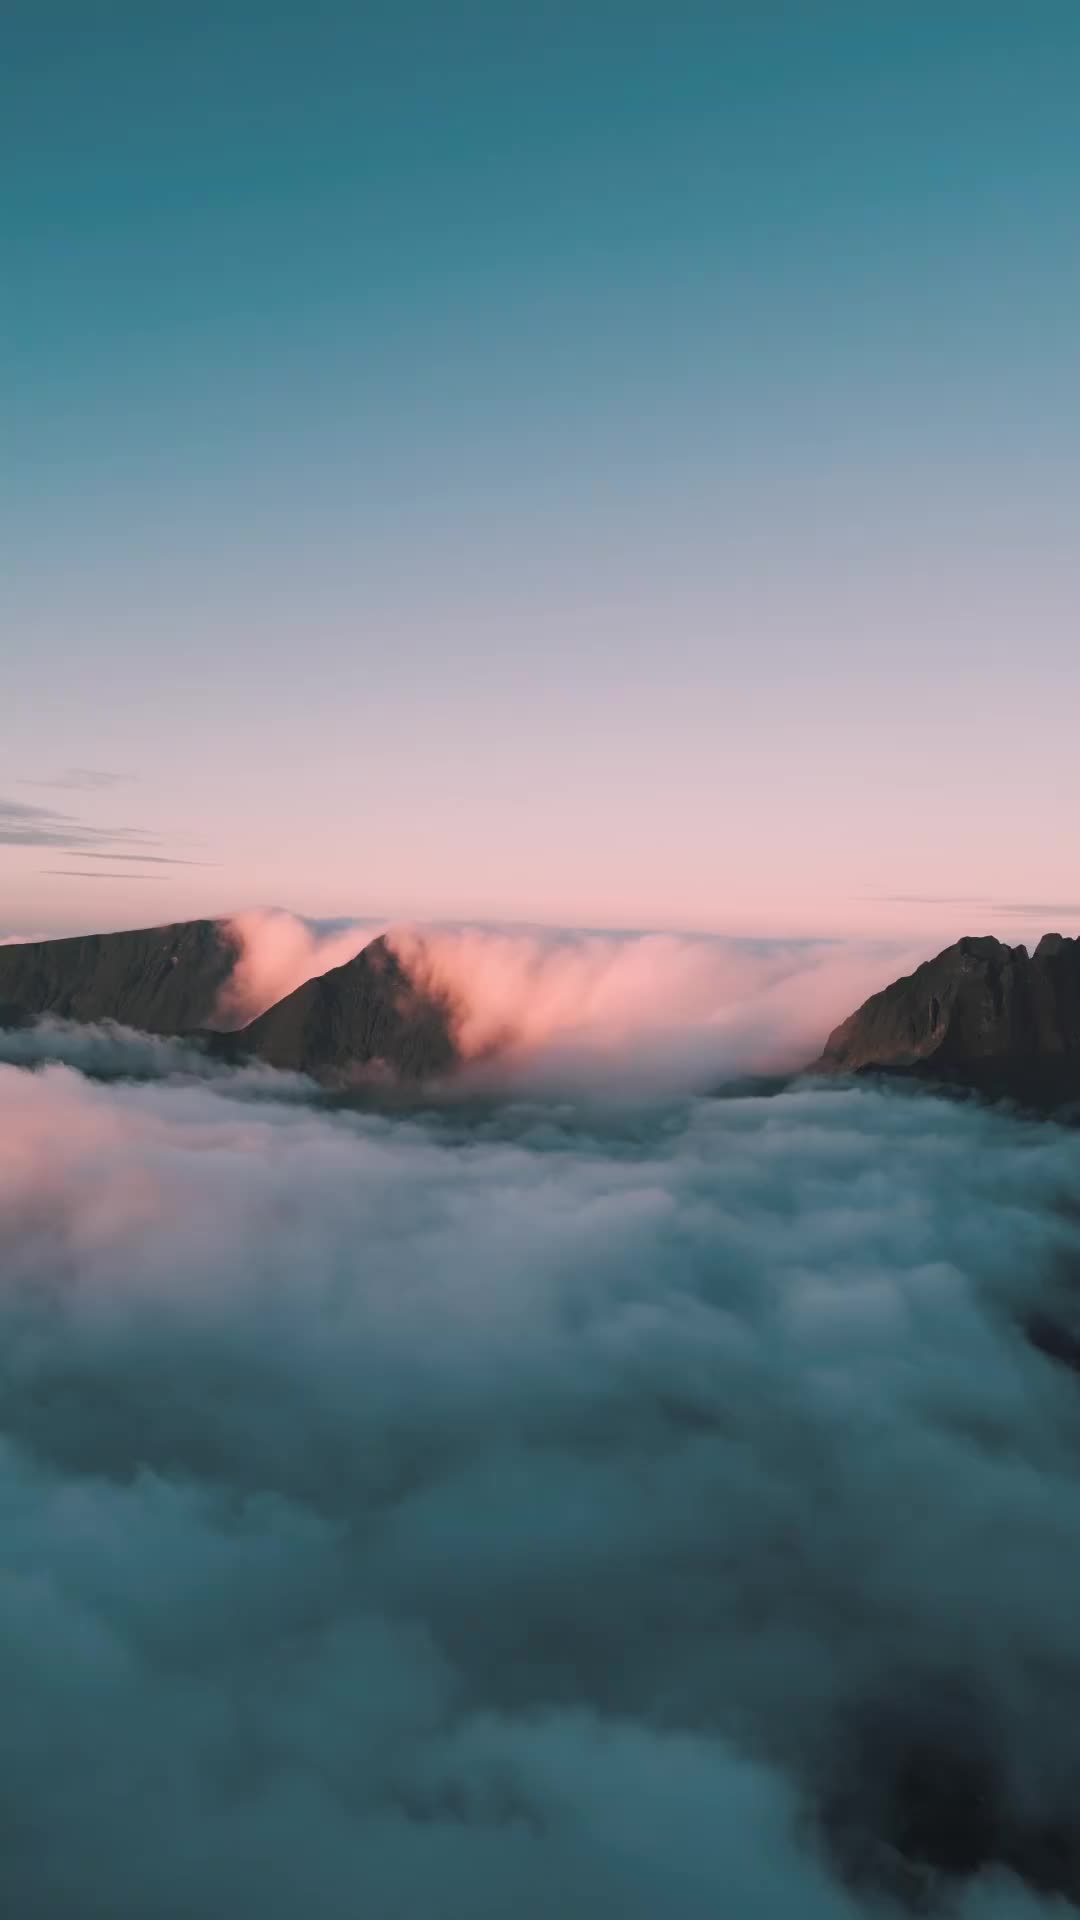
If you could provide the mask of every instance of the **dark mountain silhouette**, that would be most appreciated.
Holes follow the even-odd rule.
[[[205,919],[125,932],[97,934],[0,947],[0,1007],[5,1025],[43,1014],[86,1023],[111,1020],[148,1032],[175,1035],[198,1029],[211,1021],[217,1000],[233,969],[238,954],[223,922]]]
[[[349,962],[305,983],[228,1040],[231,1053],[253,1056],[273,1066],[305,1073],[321,1079],[345,1080],[379,1065],[406,1079],[426,1079],[449,1071],[457,1062],[448,1006],[417,987],[385,939],[374,940]]]
[[[834,1030],[812,1071],[833,1073],[896,1072],[963,1087],[1045,1109],[1080,1099],[1080,940],[1047,933],[1031,956],[1023,946],[1010,947],[991,937],[966,937],[875,995]]]
[[[302,985],[237,1033],[210,1032],[239,954],[226,921],[198,920],[129,932],[90,935],[0,948],[0,1026],[22,1025],[46,1015],[87,1023],[108,1020],[156,1034],[196,1036],[222,1058],[259,1060],[341,1085],[377,1069],[410,1082],[443,1076],[457,1064],[451,1008],[415,982],[385,939],[373,941],[348,963]],[[827,1073],[891,1072],[970,1089],[1045,1109],[1080,1100],[1080,940],[1048,933],[1033,954],[990,937],[967,937],[872,997],[833,1032],[812,1071]]]
[[[448,1008],[415,985],[386,941],[378,939],[347,964],[306,983],[237,1033],[212,1032],[222,991],[232,974],[239,953],[225,921],[201,920],[129,932],[91,935],[0,948],[0,1026],[24,1026],[45,1015],[86,1023],[110,1021],[147,1032],[196,1038],[219,1057],[235,1060],[257,1058],[272,1065],[343,1083],[376,1066],[404,1080],[426,1079],[446,1072],[456,1061]]]

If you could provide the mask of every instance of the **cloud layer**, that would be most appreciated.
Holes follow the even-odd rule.
[[[789,1072],[817,1056],[831,1028],[873,991],[926,955],[897,945],[751,941],[692,935],[547,933],[468,928],[394,929],[389,936],[404,964],[427,989],[445,998],[453,1009],[456,1039],[465,1060],[499,1059],[499,1075],[535,1081],[567,1078],[595,1086],[598,1078],[666,1087],[704,1085],[732,1072]]]
[[[593,933],[472,926],[398,926],[362,921],[320,926],[285,911],[257,909],[234,915],[228,923],[240,956],[217,1013],[220,1025],[242,1026],[312,977],[345,963],[382,933],[420,986],[448,1004],[457,1047],[466,1062],[490,1068],[488,1083],[520,1086],[562,1082],[676,1088],[708,1084],[734,1072],[789,1072],[818,1054],[830,1029],[870,993],[927,956],[924,951],[889,943],[754,941],[697,935]]]
[[[211,1081],[219,1091],[240,1099],[258,1097],[277,1102],[299,1099],[314,1107],[321,1100],[317,1087],[303,1076],[274,1071],[256,1062],[237,1070],[208,1052],[199,1042],[144,1033],[110,1021],[87,1023],[47,1017],[24,1025],[0,1029],[0,1063],[30,1068],[62,1064],[101,1081],[166,1081],[172,1085]]]
[[[962,1920],[1050,1919],[1053,1887],[1080,1887],[1073,1827],[1080,1774],[1080,1383],[1025,1336],[1033,1315],[1069,1324],[1077,1269],[1079,1138],[965,1106],[863,1089],[737,1100],[492,1102],[399,1121],[248,1098],[242,1080],[97,1086],[65,1068],[0,1069],[0,1806],[0,1891],[10,1912],[148,1920],[240,1913],[504,1920],[506,1914],[850,1920],[917,1898]]]

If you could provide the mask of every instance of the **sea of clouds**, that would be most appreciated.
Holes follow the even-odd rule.
[[[543,1092],[528,1084],[393,1115],[330,1107],[300,1081],[226,1070],[170,1043],[105,1033],[128,1051],[48,1065],[74,1038],[57,1028],[44,1045],[6,1034],[0,1106],[0,1909],[40,1920],[506,1919],[847,1920],[919,1910],[970,1920],[1062,1920],[1080,1904],[1080,1379],[1067,1361],[1080,1320],[1080,1135],[963,1103],[865,1087],[794,1086],[770,1099]]]

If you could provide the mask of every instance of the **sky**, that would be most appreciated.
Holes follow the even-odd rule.
[[[277,903],[306,914],[484,918],[776,935],[1080,931],[1076,846],[1080,461],[1080,16],[1072,0],[707,4],[220,0],[170,9],[128,0],[7,0],[0,122],[3,241],[0,658],[0,933],[71,932]]]

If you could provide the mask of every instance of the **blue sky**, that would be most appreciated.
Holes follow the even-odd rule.
[[[436,913],[809,933],[981,920],[1001,931],[1018,904],[1080,918],[1075,858],[1080,350],[1080,15],[1072,4],[513,5],[29,5],[9,9],[4,94],[4,703],[0,713],[0,919],[13,931],[118,924],[274,900],[312,913]]]

